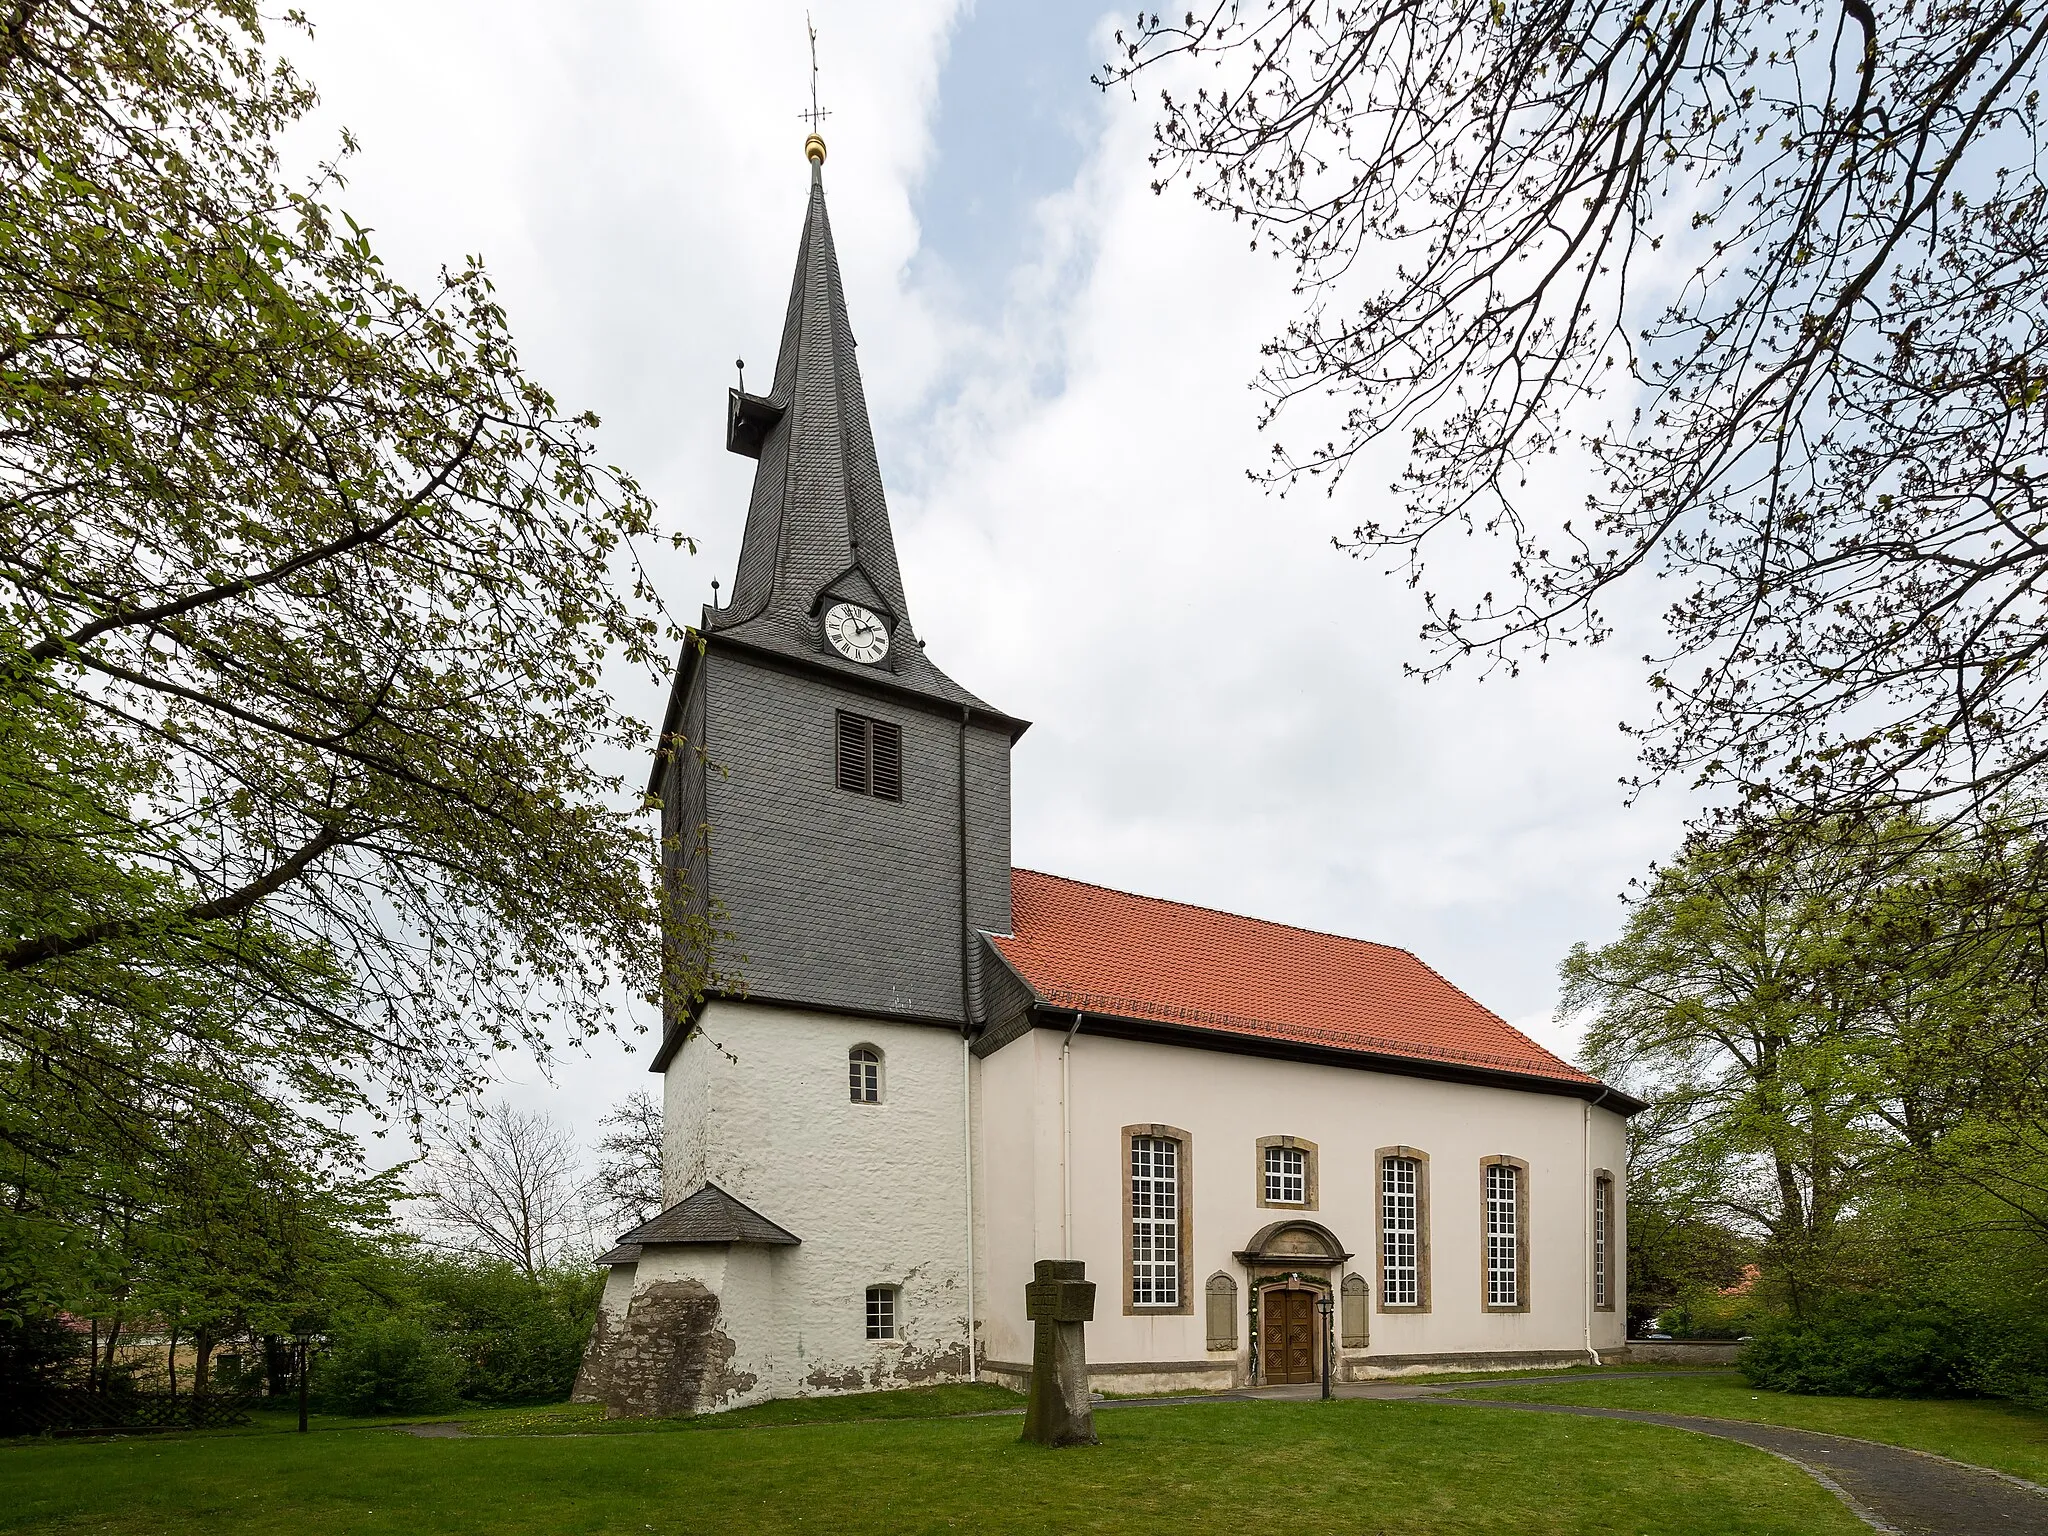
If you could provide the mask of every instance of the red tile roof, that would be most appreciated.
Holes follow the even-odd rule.
[[[1173,1024],[1275,1041],[1463,1066],[1576,1084],[1598,1081],[1545,1050],[1404,950],[1110,889],[1028,870],[1013,870],[1013,935],[991,937],[998,950],[1047,1004],[1116,1017]]]

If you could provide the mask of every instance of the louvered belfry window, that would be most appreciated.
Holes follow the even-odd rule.
[[[902,742],[900,725],[842,711],[836,715],[836,782],[841,790],[891,801],[902,800]]]

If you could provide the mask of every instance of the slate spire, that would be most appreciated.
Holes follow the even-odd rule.
[[[811,168],[809,197],[771,390],[765,396],[729,390],[728,449],[758,460],[733,591],[727,604],[704,611],[703,633],[819,663],[834,672],[883,674],[899,687],[954,706],[989,707],[941,673],[927,658],[912,628],[821,179],[825,143],[814,133],[805,145]],[[840,658],[823,642],[821,615],[833,602],[850,600],[882,617],[891,641],[884,661],[866,668]]]
[[[766,619],[781,626],[808,628],[827,594],[861,601],[890,620],[896,644],[909,644],[908,611],[822,184],[823,142],[813,139],[810,194],[771,392],[764,397],[731,391],[728,448],[759,459],[731,601],[711,621],[715,630]]]

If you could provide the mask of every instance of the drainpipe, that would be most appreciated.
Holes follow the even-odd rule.
[[[972,1146],[971,1101],[971,1049],[968,1037],[962,1033],[963,1057],[963,1159],[965,1168],[966,1252],[967,1264],[966,1285],[968,1368],[970,1382],[978,1381],[978,1365],[976,1351],[974,1214],[974,1164]]]
[[[1070,1087],[1071,1083],[1070,1062],[1071,1043],[1082,1024],[1083,1014],[1077,1010],[1072,1025],[1064,1038],[1061,1049],[1062,1175],[1062,1236],[1063,1258],[1073,1258],[1071,1237],[1072,1217],[1071,1141]]]
[[[960,975],[962,1022],[963,1159],[965,1172],[967,1342],[970,1382],[978,1380],[975,1325],[974,1208],[971,1102],[971,1038],[973,1031],[971,979],[972,930],[970,925],[968,839],[967,744],[970,710],[962,705],[958,736],[957,759],[957,811],[959,898]]]

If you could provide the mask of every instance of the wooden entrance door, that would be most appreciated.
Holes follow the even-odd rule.
[[[1265,1292],[1263,1338],[1265,1350],[1264,1373],[1267,1383],[1311,1383],[1318,1379],[1316,1367],[1316,1297],[1310,1291],[1273,1289]]]

